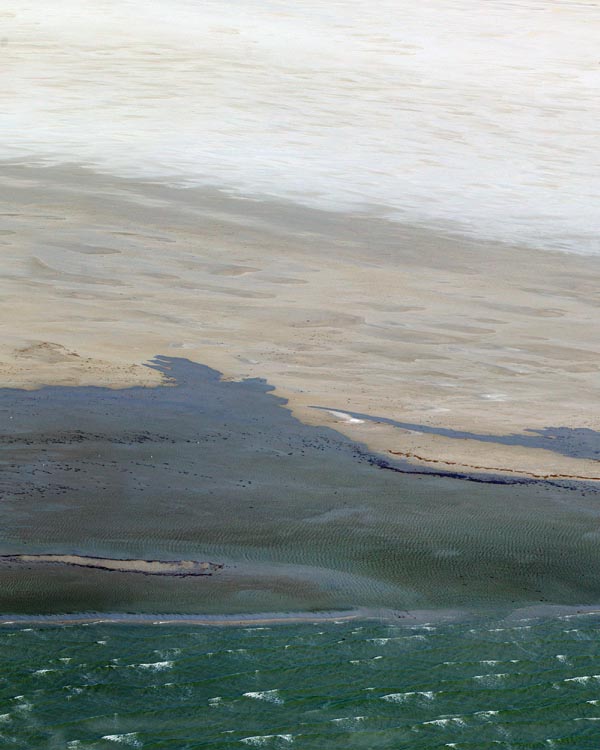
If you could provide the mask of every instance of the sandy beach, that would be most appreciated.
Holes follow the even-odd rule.
[[[382,454],[403,457],[416,464],[460,471],[494,471],[537,477],[600,478],[598,454],[599,341],[597,331],[600,279],[600,258],[476,241],[375,217],[313,210],[271,200],[243,200],[213,189],[172,189],[166,185],[99,175],[78,167],[29,168],[16,163],[3,166],[0,187],[2,202],[2,243],[0,386],[35,388],[44,385],[156,386],[163,376],[144,365],[157,353],[183,357],[214,367],[228,379],[265,378],[303,423],[330,426]]]

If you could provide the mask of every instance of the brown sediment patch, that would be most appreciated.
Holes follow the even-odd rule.
[[[95,557],[90,556],[67,554],[15,554],[13,555],[0,555],[0,562],[17,563],[34,563],[66,565],[119,572],[139,573],[147,575],[178,576],[209,576],[224,568],[223,564],[204,561],[186,560],[165,561],[161,560],[127,559]]]
[[[15,350],[14,355],[17,358],[24,358],[37,360],[48,364],[69,361],[75,358],[80,358],[80,355],[73,351],[68,350],[63,346],[56,343],[45,341],[38,341]]]

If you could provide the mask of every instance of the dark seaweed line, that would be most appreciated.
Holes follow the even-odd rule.
[[[504,473],[511,470],[497,469],[489,469],[498,472],[489,474],[465,472],[412,466],[406,460],[403,466],[395,465],[378,456],[364,451],[356,445],[355,450],[357,454],[371,465],[380,469],[402,474],[454,479],[476,483],[513,486],[518,485],[539,485],[559,487],[564,489],[569,486],[544,477],[530,476],[524,476],[525,472],[515,472],[516,476],[503,476]],[[584,477],[565,477],[566,480],[577,481],[589,481]],[[413,454],[397,454],[408,457]],[[414,456],[420,460],[428,460]],[[485,469],[487,467],[472,467]]]

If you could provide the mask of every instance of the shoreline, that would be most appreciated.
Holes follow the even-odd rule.
[[[600,616],[600,603],[596,605],[538,605],[527,607],[519,607],[507,612],[506,608],[466,609],[457,610],[441,609],[409,610],[353,608],[336,611],[278,612],[223,614],[105,613],[100,612],[42,615],[22,615],[0,614],[0,627],[19,625],[102,625],[106,624],[163,625],[196,625],[208,627],[237,627],[273,625],[314,624],[326,622],[341,624],[347,622],[377,622],[409,627],[432,623],[445,624],[475,620],[482,618],[508,622],[561,618],[567,619],[583,616]]]
[[[0,409],[9,416],[0,435],[3,464],[2,542],[0,612],[124,611],[219,612],[336,610],[354,606],[420,608],[546,602],[576,603],[599,600],[596,489],[591,483],[523,482],[510,477],[447,475],[385,460],[330,428],[312,427],[295,418],[269,384],[259,380],[230,381],[212,369],[183,358],[157,357],[151,366],[170,379],[171,385],[126,389],[57,386],[33,391],[0,388]]]
[[[330,426],[381,455],[400,454],[414,466],[442,462],[468,474],[472,466],[493,467],[520,474],[571,476],[597,482],[598,461],[594,454],[568,455],[550,449],[556,444],[506,444],[505,436],[557,428],[598,438],[599,424],[593,408],[600,396],[596,384],[599,354],[593,346],[600,258],[500,245],[389,222],[377,217],[312,210],[277,201],[243,201],[211,189],[177,189],[154,183],[114,178],[77,167],[27,167],[11,164],[0,179],[0,194],[6,202],[4,244],[8,265],[0,287],[6,312],[14,323],[0,348],[0,385],[38,389],[42,385],[157,386],[162,378],[143,365],[157,352],[171,352],[214,367],[228,379],[265,378],[305,424]],[[367,415],[365,420],[347,418],[351,413]],[[468,436],[476,433],[489,437],[486,442]],[[52,227],[53,243],[47,243],[48,225]],[[52,321],[41,312],[52,308]]]

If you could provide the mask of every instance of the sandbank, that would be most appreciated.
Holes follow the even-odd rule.
[[[159,384],[162,374],[143,365],[157,353],[173,354],[213,366],[230,379],[264,377],[304,423],[327,425],[385,455],[397,454],[416,464],[449,466],[461,471],[502,471],[540,477],[598,478],[598,450],[556,452],[551,437],[540,445],[503,443],[492,438],[557,428],[588,431],[597,437],[600,357],[597,327],[600,281],[600,258],[475,241],[428,228],[408,227],[379,218],[376,206],[368,215],[322,212],[268,200],[241,200],[212,189],[174,189],[164,185],[98,175],[79,167],[31,167],[4,163],[1,179],[3,271],[0,288],[3,335],[0,347],[0,386],[36,388],[42,385],[100,385],[115,388]],[[370,421],[347,418],[348,413],[371,415]],[[412,426],[404,428],[380,421],[377,416]],[[485,442],[463,434],[490,436]]]

